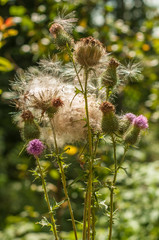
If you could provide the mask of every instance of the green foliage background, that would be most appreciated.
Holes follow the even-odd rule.
[[[126,63],[130,58],[135,58],[143,64],[143,77],[138,81],[129,81],[126,87],[122,86],[115,100],[118,113],[132,112],[136,114],[143,114],[148,117],[150,126],[147,134],[143,136],[138,147],[130,151],[124,166],[127,170],[128,176],[123,172],[120,173],[118,183],[120,191],[116,193],[117,205],[119,209],[114,225],[114,239],[123,240],[159,240],[159,150],[158,146],[159,132],[159,83],[158,79],[159,71],[158,65],[159,61],[159,31],[158,26],[159,20],[158,9],[148,1],[138,0],[131,1],[123,0],[98,1],[92,0],[85,1],[35,0],[0,0],[0,15],[5,21],[8,17],[13,17],[15,24],[7,28],[17,30],[6,34],[6,38],[2,40],[2,34],[6,33],[7,29],[3,29],[0,36],[1,45],[0,52],[0,91],[1,95],[0,108],[0,117],[1,121],[0,128],[0,239],[7,240],[18,240],[51,239],[47,228],[41,229],[39,225],[35,225],[42,213],[45,217],[47,210],[41,193],[40,182],[34,182],[31,174],[28,170],[34,168],[35,164],[33,159],[24,154],[19,157],[18,155],[23,146],[18,129],[13,124],[9,113],[14,110],[8,106],[9,92],[9,81],[14,79],[15,72],[36,64],[41,57],[51,57],[58,52],[63,61],[67,62],[68,58],[64,53],[60,55],[53,44],[48,30],[50,22],[56,17],[59,12],[66,8],[68,12],[75,10],[78,19],[78,24],[73,33],[75,40],[91,35],[100,40],[111,54],[119,59],[122,63]],[[71,185],[69,190],[72,200],[76,220],[81,221],[83,204],[82,181]],[[64,197],[57,168],[52,169],[49,162],[43,162],[50,169],[48,178],[50,194],[54,193],[58,202]],[[70,217],[66,205],[57,211],[58,224],[62,223],[63,239],[73,239],[70,221],[65,221]],[[104,205],[99,212],[97,223],[97,239],[106,240],[108,221],[107,217],[104,213]],[[68,183],[78,175],[82,175],[82,169],[79,165],[77,155],[70,157],[74,171],[68,169],[67,173]],[[108,156],[101,156],[102,151],[106,148],[102,142],[98,153],[106,167],[112,164],[108,159],[111,154],[107,148]],[[108,202],[108,195],[107,190],[102,188],[100,200]],[[108,173],[101,169],[99,173],[100,178],[106,179]],[[117,155],[121,155],[122,151],[119,147]],[[78,226],[79,232],[81,228],[80,222]]]

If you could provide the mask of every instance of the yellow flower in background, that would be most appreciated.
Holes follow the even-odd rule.
[[[74,155],[78,152],[78,148],[74,146],[70,145],[68,145],[64,147],[64,150],[67,150],[65,152],[69,155]]]
[[[145,51],[149,51],[150,50],[150,46],[147,44],[143,44],[142,48],[144,52]]]

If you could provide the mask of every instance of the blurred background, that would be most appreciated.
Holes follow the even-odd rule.
[[[91,36],[99,39],[106,47],[107,51],[123,63],[127,63],[129,59],[134,58],[141,62],[143,75],[139,81],[129,81],[127,85],[122,87],[116,99],[117,113],[133,112],[135,114],[144,114],[149,120],[149,131],[142,136],[140,143],[137,147],[129,151],[124,166],[127,170],[127,175],[123,172],[119,173],[118,183],[119,189],[116,193],[116,198],[118,211],[114,224],[113,238],[120,240],[159,240],[159,234],[159,79],[159,1],[155,0],[86,0],[63,1],[57,0],[0,0],[0,122],[0,239],[5,240],[47,240],[52,239],[46,227],[41,227],[35,223],[41,219],[41,215],[46,216],[47,209],[43,197],[39,181],[34,181],[29,170],[35,167],[34,159],[24,154],[18,156],[23,146],[18,128],[13,123],[10,113],[15,110],[9,106],[10,91],[10,83],[15,77],[16,72],[34,65],[43,57],[52,57],[56,52],[65,63],[69,60],[67,54],[60,54],[53,44],[49,32],[49,24],[63,8],[70,12],[75,10],[78,23],[73,32],[73,37],[77,40],[82,37]],[[72,201],[75,217],[78,221],[78,227],[79,233],[82,228],[81,224],[83,211],[83,184],[81,180],[69,186],[69,191]],[[97,239],[103,240],[107,239],[108,220],[105,210],[105,206],[109,201],[107,189],[101,188],[99,197],[104,203],[99,211],[96,224],[97,230],[96,235]],[[52,168],[48,160],[43,163],[48,169],[48,175],[47,179],[50,196],[55,195],[57,201],[61,201],[64,197],[57,167]],[[68,210],[67,204],[63,204],[56,214],[57,223],[61,225],[62,239],[74,239],[71,224]],[[78,160],[78,145],[74,145],[67,154],[72,165],[67,171],[68,184],[78,176],[83,173]],[[107,156],[102,155],[106,146],[101,142],[98,154],[103,160],[103,164],[107,166],[113,164],[108,160],[111,153],[108,145],[107,150]],[[98,173],[100,179],[107,179],[108,172],[101,169]],[[118,146],[117,150],[120,157],[121,150]],[[130,64],[130,71],[134,70]]]

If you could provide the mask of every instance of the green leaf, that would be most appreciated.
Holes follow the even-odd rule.
[[[52,227],[51,223],[48,221],[46,217],[43,217],[40,222],[35,223],[38,224],[42,226],[42,227],[47,226],[48,227]]]
[[[13,68],[12,62],[11,64],[10,61],[5,58],[1,57],[0,58],[0,71],[2,71],[7,72],[13,70],[14,66]]]
[[[0,0],[0,5],[2,5],[2,6],[6,4],[8,1],[9,0]]]
[[[9,10],[10,14],[10,15],[17,16],[23,16],[26,12],[26,8],[23,6],[17,6],[13,5],[15,6],[11,6]]]
[[[68,200],[67,199],[63,200],[57,203],[56,201],[55,203],[52,207],[52,211],[58,208],[66,201]]]

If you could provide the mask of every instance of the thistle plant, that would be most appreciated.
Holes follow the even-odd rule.
[[[127,77],[131,77],[131,71],[128,75],[125,68],[117,59],[109,57],[102,43],[91,36],[81,39],[75,43],[71,34],[72,26],[76,21],[76,18],[68,19],[70,18],[63,19],[59,17],[54,21],[50,27],[50,34],[56,47],[59,51],[66,51],[69,56],[70,62],[65,64],[45,59],[41,60],[38,67],[31,67],[22,74],[17,76],[16,80],[12,83],[15,99],[13,100],[19,112],[13,117],[20,129],[22,138],[27,146],[27,152],[35,157],[37,164],[38,170],[33,171],[34,175],[40,177],[50,217],[50,222],[46,218],[44,223],[51,227],[55,239],[60,239],[61,235],[56,224],[56,208],[61,206],[62,203],[56,203],[54,207],[50,203],[50,197],[48,193],[46,181],[47,175],[40,162],[40,156],[52,159],[57,163],[61,177],[65,199],[68,204],[74,235],[74,239],[92,240],[96,239],[96,212],[99,208],[97,190],[104,186],[109,189],[110,195],[107,211],[109,225],[109,229],[105,231],[105,239],[111,240],[112,238],[114,217],[116,212],[114,199],[118,172],[122,167],[127,152],[139,139],[142,135],[142,131],[148,128],[147,118],[142,115],[136,116],[132,113],[127,113],[121,116],[116,114],[116,110],[113,101],[114,94],[116,94],[121,83],[124,85]],[[79,156],[81,165],[84,173],[83,186],[83,193],[84,197],[83,206],[83,210],[82,233],[78,230],[67,186],[67,180],[65,167],[67,164],[64,146],[70,144],[75,144],[78,142],[82,150]],[[100,142],[104,139],[111,139],[114,165],[113,169],[109,169],[111,173],[111,180],[108,182],[100,182],[95,170],[97,159],[97,153],[100,146]],[[121,159],[117,156],[116,149],[119,144],[123,147],[123,155]],[[99,155],[98,161],[101,165],[102,161]],[[136,75],[133,66],[133,78]],[[139,69],[135,71],[139,76]]]

